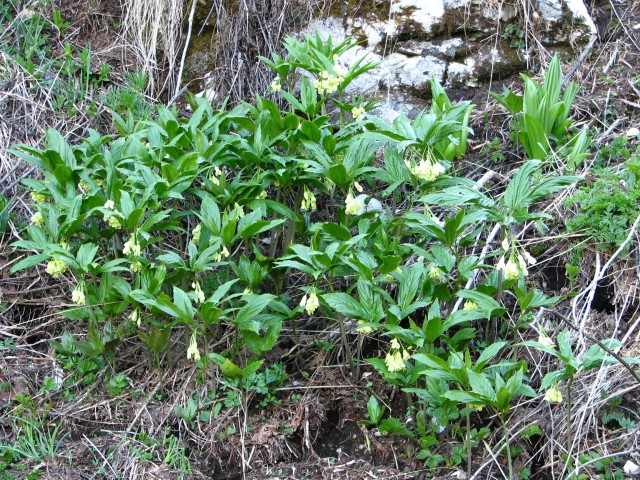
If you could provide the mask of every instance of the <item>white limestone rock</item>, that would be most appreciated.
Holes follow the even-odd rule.
[[[434,28],[442,19],[445,13],[445,0],[398,0],[391,3],[390,13],[392,17],[401,17],[402,21],[406,22],[408,20],[414,22],[426,33],[432,32]]]
[[[447,63],[443,60],[432,56],[420,57],[409,57],[396,53],[392,53],[385,61],[381,72],[383,85],[389,88],[401,88],[403,87],[415,90],[423,90],[427,87],[431,77],[435,77],[438,81],[442,82],[446,69]]]
[[[574,41],[585,35],[589,36],[597,34],[597,29],[587,9],[583,0],[538,0],[538,10],[542,18],[549,24],[552,34],[548,41]],[[569,29],[568,38],[565,32],[566,29]],[[553,31],[558,29],[558,33]]]

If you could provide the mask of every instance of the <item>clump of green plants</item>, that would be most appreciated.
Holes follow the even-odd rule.
[[[286,55],[261,59],[275,71],[270,91],[250,104],[215,109],[204,99],[192,99],[193,116],[181,119],[173,109],[159,108],[153,120],[113,114],[118,135],[103,136],[93,131],[74,146],[52,129],[43,148],[20,145],[12,153],[37,167],[42,177],[23,180],[34,201],[35,214],[17,246],[31,253],[13,264],[12,272],[35,267],[69,284],[68,301],[75,306],[60,313],[82,328],[78,336],[64,335],[54,346],[66,369],[85,371],[80,379],[109,368],[109,388],[116,395],[126,387],[127,378],[116,373],[123,340],[136,340],[160,375],[186,361],[196,364],[202,384],[219,373],[225,380],[223,391],[189,399],[177,414],[188,424],[219,414],[222,396],[229,409],[250,402],[248,392],[261,394],[260,402],[277,401],[275,389],[286,377],[281,367],[265,364],[268,352],[280,341],[283,326],[291,326],[293,342],[299,342],[296,326],[301,319],[337,331],[334,348],[351,379],[357,380],[363,368],[374,368],[388,385],[403,391],[407,409],[387,412],[371,399],[368,421],[388,435],[401,435],[416,441],[418,458],[434,468],[463,462],[471,473],[473,451],[495,428],[501,438],[497,451],[507,462],[510,478],[515,478],[516,441],[506,423],[513,404],[523,397],[535,398],[526,361],[517,359],[517,340],[537,311],[556,302],[528,282],[537,263],[515,234],[525,222],[550,220],[535,204],[579,181],[580,177],[546,175],[546,157],[528,160],[514,174],[502,194],[497,196],[472,180],[458,176],[457,162],[466,152],[469,118],[474,106],[467,102],[452,103],[440,85],[432,80],[433,104],[412,120],[401,114],[391,125],[370,114],[375,102],[345,95],[347,84],[376,65],[363,58],[346,68],[340,58],[356,44],[351,38],[337,44],[316,35],[303,40],[285,39]],[[362,358],[363,342],[375,342],[386,351],[380,358]],[[444,433],[455,448],[447,459],[439,452],[435,436]],[[481,256],[476,248],[495,229],[500,240]],[[561,112],[559,125],[565,128],[568,112]],[[479,416],[489,410],[497,424]]]
[[[610,251],[620,246],[627,236],[629,229],[638,215],[638,203],[640,199],[640,185],[633,181],[629,181],[629,176],[621,175],[605,169],[594,171],[591,181],[581,186],[576,193],[565,201],[565,205],[575,209],[576,213],[565,222],[569,232],[584,234],[593,240],[599,249]]]
[[[559,57],[555,54],[545,74],[545,82],[541,85],[526,75],[521,74],[525,84],[523,95],[519,95],[504,87],[502,95],[491,93],[494,98],[514,116],[511,127],[523,146],[528,158],[546,160],[552,152],[561,159],[561,166],[573,170],[579,166],[587,155],[588,138],[586,129],[566,140],[565,134],[574,122],[570,117],[573,102],[578,91],[578,86],[570,81],[562,93],[562,74]]]
[[[144,94],[148,82],[146,74],[142,70],[138,69],[137,71],[125,74],[125,81],[123,85],[110,87],[107,92],[102,98],[103,103],[112,111],[120,115],[124,115],[130,113],[136,119],[142,120],[150,118],[153,112],[153,106],[147,99]]]

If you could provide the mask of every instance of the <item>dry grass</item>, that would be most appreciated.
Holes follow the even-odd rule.
[[[174,94],[179,81],[177,77],[180,54],[180,46],[182,37],[183,5],[183,0],[122,0],[124,14],[122,24],[124,38],[137,57],[139,66],[147,75],[149,79],[148,89],[150,93],[159,94],[165,91],[170,98]]]

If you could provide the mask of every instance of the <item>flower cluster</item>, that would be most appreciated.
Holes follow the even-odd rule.
[[[269,86],[270,90],[274,92],[278,92],[282,90],[281,82],[281,78],[280,76],[276,76]]]
[[[131,254],[135,256],[141,256],[141,246],[137,241],[137,237],[135,233],[124,245],[123,250],[123,255],[129,255]]]
[[[141,325],[141,316],[139,311],[138,308],[135,308],[128,317],[132,322],[136,323],[138,327]]]
[[[302,202],[300,208],[303,211],[309,211],[311,212],[316,210],[317,208],[316,198],[311,190],[309,190],[305,185],[304,189]]]
[[[318,309],[319,305],[319,300],[317,295],[314,290],[309,296],[305,295],[303,296],[299,305],[305,308],[307,314],[311,315]]]
[[[37,203],[41,204],[42,203],[46,203],[49,199],[50,198],[46,195],[41,193],[31,191],[30,195],[31,197],[34,202]]]
[[[86,300],[82,284],[78,284],[72,291],[72,300],[75,304],[83,306],[86,304]]]
[[[464,303],[463,310],[469,311],[478,309],[479,308],[477,304],[476,303],[469,300]]]
[[[366,112],[364,108],[362,107],[353,107],[351,111],[353,118],[357,121],[359,121],[363,119]]]
[[[385,363],[389,372],[395,372],[404,370],[406,368],[405,361],[409,359],[409,354],[406,349],[401,346],[397,339],[393,338],[391,342],[390,349],[385,358]]]
[[[194,243],[198,243],[200,238],[202,226],[200,222],[192,231],[192,238]]]
[[[524,251],[523,254],[517,254],[516,259],[514,254],[510,254],[508,261],[505,262],[505,256],[501,257],[496,265],[496,269],[502,271],[505,279],[508,280],[517,280],[520,272],[526,277],[529,273],[526,265],[533,265],[537,262],[531,255]]]
[[[220,184],[220,180],[224,175],[222,171],[219,167],[215,166],[213,174],[209,177],[209,179],[214,185],[219,186]]]
[[[68,269],[67,264],[63,260],[59,259],[54,259],[49,261],[46,269],[46,272],[56,279]]]
[[[321,72],[318,79],[315,80],[313,85],[317,90],[320,95],[329,94],[337,91],[340,85],[344,80],[344,76],[346,73],[344,70],[337,66],[334,69],[337,75],[335,76],[326,71]]]
[[[433,266],[434,267],[431,267],[428,273],[430,279],[438,281],[443,279],[445,275],[445,272],[441,269],[437,267]]]
[[[213,260],[216,262],[220,262],[224,256],[225,259],[226,258],[230,256],[230,252],[228,250],[226,246],[223,246],[221,252],[218,253],[213,256]]]
[[[362,213],[364,209],[364,205],[355,198],[350,191],[345,200],[346,210],[345,210],[348,215],[358,215]]]
[[[192,334],[189,346],[187,350],[187,359],[189,359],[193,358],[195,362],[196,361],[201,359],[200,354],[198,349],[196,335],[196,334],[195,330]]]
[[[358,320],[357,325],[357,331],[365,335],[370,334],[374,332],[374,328],[369,326],[365,326],[364,323],[367,323],[363,320]]]
[[[418,178],[432,183],[437,177],[445,172],[445,167],[438,162],[422,158],[418,164],[413,164],[409,160],[405,160],[405,164],[411,173]]]
[[[109,226],[116,229],[121,229],[122,225],[119,219],[114,215],[122,216],[122,213],[115,209],[115,203],[111,200],[107,200],[104,205],[104,208],[113,212],[114,213],[105,213],[104,220],[108,222]]]
[[[198,281],[196,279],[191,285],[194,290],[194,293],[199,303],[204,303],[205,299],[205,295]]]
[[[544,400],[550,403],[561,403],[563,399],[563,398],[562,394],[558,388],[556,383],[556,385],[554,385],[546,391],[544,398]]]
[[[33,214],[31,218],[31,223],[37,226],[42,226],[44,223],[44,218],[42,214],[38,211]]]
[[[143,266],[139,259],[138,258],[134,258],[131,263],[130,270],[133,273],[139,272],[143,270]]]

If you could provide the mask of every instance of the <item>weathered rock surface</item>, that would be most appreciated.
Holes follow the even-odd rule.
[[[312,22],[303,34],[318,31],[322,37],[330,36],[338,42],[350,35],[360,40],[362,44],[338,60],[342,67],[348,67],[363,55],[381,64],[350,85],[348,92],[385,95],[390,102],[385,108],[384,115],[392,117],[396,114],[390,105],[400,106],[429,99],[429,79],[435,77],[446,86],[457,88],[473,88],[492,79],[501,79],[526,69],[525,38],[518,8],[520,2],[489,2],[477,0],[365,0],[352,10],[343,9],[340,16]],[[530,23],[536,30],[536,37],[549,48],[585,43],[597,31],[583,0],[538,0],[530,10]]]

